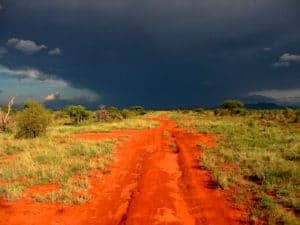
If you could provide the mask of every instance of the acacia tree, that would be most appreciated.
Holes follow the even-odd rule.
[[[238,100],[227,100],[223,102],[221,106],[224,109],[232,110],[235,109],[242,108],[244,107],[244,103]]]
[[[1,130],[4,131],[6,131],[8,126],[8,123],[10,118],[10,114],[14,103],[15,97],[11,97],[8,102],[7,106],[3,106],[0,111]]]
[[[84,106],[78,105],[71,105],[67,107],[64,110],[66,113],[71,119],[74,124],[79,124],[86,120],[90,117],[90,112],[83,107]]]

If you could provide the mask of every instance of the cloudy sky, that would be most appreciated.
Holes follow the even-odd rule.
[[[213,106],[228,98],[242,98],[252,103],[263,101],[274,102],[287,105],[300,105],[300,0],[150,0],[146,1],[134,0],[0,0],[0,104],[6,102],[9,96],[15,96],[19,103],[31,99],[44,102],[49,106],[77,103],[95,106],[101,104],[121,106],[120,107],[137,104],[152,108],[157,107],[161,108],[199,106]]]

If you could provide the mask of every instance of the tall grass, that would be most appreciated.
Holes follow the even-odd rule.
[[[198,132],[216,133],[218,146],[212,149],[202,149],[200,164],[210,171],[214,180],[223,188],[244,185],[246,184],[245,190],[250,189],[256,200],[255,207],[252,208],[253,216],[263,218],[270,224],[300,224],[295,215],[300,213],[300,201],[299,197],[300,189],[300,130],[291,124],[282,123],[282,121],[266,120],[266,117],[261,118],[250,113],[246,116],[214,116],[210,111],[203,113],[171,113],[170,115],[173,119],[177,119],[180,126],[191,127]],[[277,116],[268,111],[267,115],[272,115],[272,118]]]
[[[76,133],[91,132],[91,133],[104,132],[109,132],[113,130],[132,129],[140,130],[142,129],[153,128],[157,126],[158,124],[157,122],[146,119],[143,117],[133,117],[135,118],[130,118],[118,121],[106,122],[88,122],[88,123],[77,126],[71,125],[58,125],[53,127],[49,130],[57,134],[63,135],[64,134],[68,135]]]
[[[61,120],[58,124],[54,123],[49,129],[48,135],[34,139],[15,139],[13,134],[0,133],[0,196],[11,201],[22,197],[25,190],[36,185],[41,185],[54,184],[58,186],[58,190],[42,195],[37,195],[33,198],[37,201],[56,201],[68,203],[79,203],[89,199],[88,190],[88,171],[95,169],[101,170],[107,173],[107,165],[113,158],[112,150],[117,140],[95,142],[97,141],[74,142],[73,137],[74,133],[89,132],[108,132],[117,129],[142,129],[154,127],[158,124],[142,117],[134,117],[120,121],[98,123],[87,123],[79,126],[69,125],[63,125]]]

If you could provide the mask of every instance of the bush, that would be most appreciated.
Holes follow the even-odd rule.
[[[242,108],[244,107],[244,103],[238,100],[228,100],[224,101],[221,105],[221,108],[231,110],[235,109]]]
[[[18,114],[17,120],[17,124],[18,130],[17,137],[34,138],[46,133],[46,130],[51,121],[51,117],[50,113],[46,110],[42,104],[34,102],[29,102],[24,105],[24,106],[23,110]]]
[[[231,110],[230,109],[231,115],[238,115],[245,116],[247,114],[247,110],[243,108],[235,108]]]
[[[74,124],[78,124],[82,123],[82,122],[87,120],[90,116],[91,115],[90,111],[86,110],[85,107],[84,107],[80,105],[71,105],[67,107],[66,107],[64,111],[67,113]]]
[[[206,111],[202,108],[197,108],[193,110],[194,112],[199,113],[204,113]]]
[[[300,122],[300,110],[296,111],[296,113],[295,122],[298,123]]]
[[[110,114],[106,109],[102,108],[98,110],[95,113],[95,119],[98,121],[108,121],[112,120],[112,118]]]
[[[130,111],[134,112],[136,115],[145,115],[146,114],[146,110],[141,106],[132,106],[130,109]]]
[[[122,111],[115,107],[110,107],[108,108],[107,109],[107,110],[112,118],[112,119],[116,120],[120,120],[124,118],[123,117],[121,112]]]
[[[123,109],[121,112],[122,117],[125,119],[126,119],[132,116],[132,112],[131,114],[130,110],[126,109]]]
[[[229,115],[232,113],[227,109],[215,109],[214,112],[215,115],[218,116],[224,116]]]

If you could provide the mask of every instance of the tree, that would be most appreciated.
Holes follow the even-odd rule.
[[[238,100],[228,100],[224,101],[221,105],[221,108],[230,110],[239,109],[244,107],[244,103]]]
[[[79,124],[86,120],[90,117],[90,112],[83,107],[84,106],[78,105],[71,105],[67,107],[66,106],[65,111],[69,116],[74,124]]]
[[[15,97],[11,97],[7,105],[2,107],[0,111],[1,128],[1,130],[6,131],[8,129],[7,126],[9,121],[10,115],[12,108],[12,107],[14,103]]]
[[[18,130],[17,137],[32,138],[34,138],[46,133],[46,130],[49,125],[51,121],[51,116],[49,112],[42,104],[35,102],[27,102],[26,104],[25,102],[23,109],[18,113],[17,120],[17,124]]]

